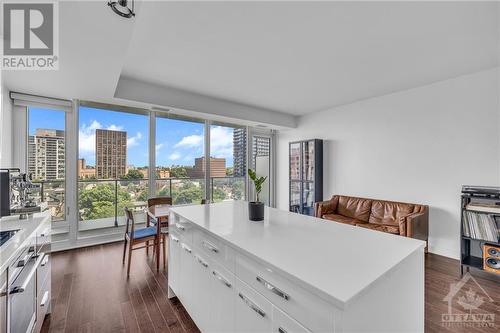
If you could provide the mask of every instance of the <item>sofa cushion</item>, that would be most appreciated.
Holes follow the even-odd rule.
[[[364,223],[368,224],[367,223],[359,220],[348,217],[342,215],[336,214],[326,214],[321,217],[324,219],[325,219],[341,223],[352,225],[360,224]]]
[[[370,223],[363,223],[359,224],[356,224],[356,226],[362,227],[370,229],[398,235],[400,234],[399,230],[399,226],[395,225],[389,225]]]
[[[344,196],[339,196],[339,201],[337,207],[336,213],[341,215],[363,221],[364,222],[368,222],[369,220],[372,203],[372,200],[368,199],[352,197]]]
[[[380,201],[374,200],[371,207],[371,213],[369,219],[369,223],[381,224],[386,225],[399,225],[399,221],[400,217],[404,217],[414,212],[415,205],[411,204],[395,202],[384,201]]]

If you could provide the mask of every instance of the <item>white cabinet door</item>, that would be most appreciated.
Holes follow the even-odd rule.
[[[169,238],[168,264],[168,285],[177,296],[179,292],[179,286],[180,264],[180,241],[178,236],[174,233],[170,233]]]
[[[218,264],[212,263],[212,267],[210,271],[210,292],[211,296],[210,311],[210,326],[207,332],[218,333],[230,333],[235,332],[234,319],[234,304],[236,295],[235,290],[235,276]]]
[[[210,326],[210,303],[212,298],[216,296],[210,288],[210,263],[207,257],[195,250],[196,252],[193,257],[194,261],[193,272],[193,283],[192,287],[193,299],[193,312],[190,314],[200,330],[204,332],[208,331]]]
[[[296,321],[280,310],[277,307],[273,306],[273,333],[311,333],[310,331],[301,325]]]
[[[256,292],[243,282],[235,277],[236,285],[235,316],[235,332],[248,333],[268,333],[272,332],[272,304],[260,294]]]
[[[194,305],[196,301],[196,298],[193,292],[193,271],[194,265],[192,249],[191,245],[182,242],[180,249],[180,259],[179,292],[178,297],[181,301],[184,306],[190,314],[194,313]]]

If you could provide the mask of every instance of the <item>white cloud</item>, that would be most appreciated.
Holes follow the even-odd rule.
[[[211,128],[210,136],[211,140],[210,145],[210,151],[211,149],[210,155],[214,157],[220,157],[231,158],[233,154],[233,129],[225,127],[220,126],[216,126]]]
[[[118,126],[113,124],[107,127],[108,130],[117,131],[121,131],[123,130],[123,126]]]
[[[210,155],[216,157],[232,158],[233,152],[233,129],[227,127],[217,126],[213,126],[210,133],[211,141],[210,145],[211,151]],[[204,135],[191,135],[184,137],[178,142],[173,146],[176,148],[198,148],[195,153],[203,154],[203,147]]]
[[[175,152],[169,155],[169,159],[173,161],[177,160],[181,158],[181,154],[177,152]]]
[[[88,160],[91,159],[93,160],[95,156],[95,130],[103,127],[100,123],[95,120],[89,125],[84,124],[80,127],[79,132],[79,156]]]
[[[156,144],[155,149],[157,152],[162,149],[165,145],[164,143],[158,143],[160,144]]]
[[[132,147],[138,145],[138,141],[142,138],[142,133],[138,131],[136,135],[131,137],[127,139],[127,147]]]
[[[203,143],[203,136],[201,135],[191,135],[189,136],[183,137],[179,142],[175,144],[174,148],[189,147],[194,147],[198,146]]]

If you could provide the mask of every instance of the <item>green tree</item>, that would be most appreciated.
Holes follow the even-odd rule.
[[[173,204],[181,204],[201,202],[201,200],[203,197],[203,191],[201,187],[196,185],[192,181],[187,181],[180,186],[173,187],[172,190]]]
[[[91,185],[79,191],[79,207],[81,211],[81,218],[84,220],[91,220],[109,217],[113,217],[115,212],[115,186],[111,183],[103,183],[95,185],[96,186]],[[132,203],[130,194],[125,190],[118,186],[117,196],[118,214],[121,215],[124,207],[131,206]]]
[[[171,178],[188,178],[189,176],[187,171],[192,169],[192,167],[186,166],[178,166],[174,165],[169,168]]]
[[[244,198],[245,188],[244,181],[242,180],[235,180],[232,187],[232,195],[233,199],[237,200],[241,200]]]
[[[213,196],[212,200],[215,202],[220,202],[226,199],[226,194],[223,189],[219,187],[215,187],[213,190]]]
[[[139,170],[135,169],[130,169],[127,174],[120,177],[121,179],[130,180],[139,179],[143,179],[144,177],[144,176]]]

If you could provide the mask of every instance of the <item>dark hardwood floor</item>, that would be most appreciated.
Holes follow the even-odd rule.
[[[157,273],[151,254],[147,257],[144,251],[133,251],[130,279],[126,278],[126,265],[122,265],[123,242],[103,245],[55,253],[52,256],[52,314],[45,319],[42,332],[170,332],[175,333],[199,331],[180,302],[176,298],[173,302],[167,299],[167,273],[162,267]]]
[[[167,299],[167,281],[166,270],[156,271],[152,257],[147,258],[143,251],[134,251],[130,279],[126,279],[126,267],[121,264],[122,242],[55,253],[52,257],[52,314],[46,318],[42,332],[200,332],[197,328],[178,299],[171,301]],[[473,272],[473,276],[481,287],[469,280],[463,289],[473,291],[480,295],[485,292],[492,298],[492,303],[485,295],[481,296],[483,301],[479,308],[483,313],[494,314],[494,327],[481,327],[477,324],[471,325],[459,323],[454,323],[448,326],[442,324],[442,315],[448,313],[448,303],[443,300],[450,290],[450,284],[460,280],[457,261],[428,253],[426,257],[425,304],[425,332],[484,332],[500,332],[500,280],[493,276]],[[468,313],[454,303],[452,313]]]

